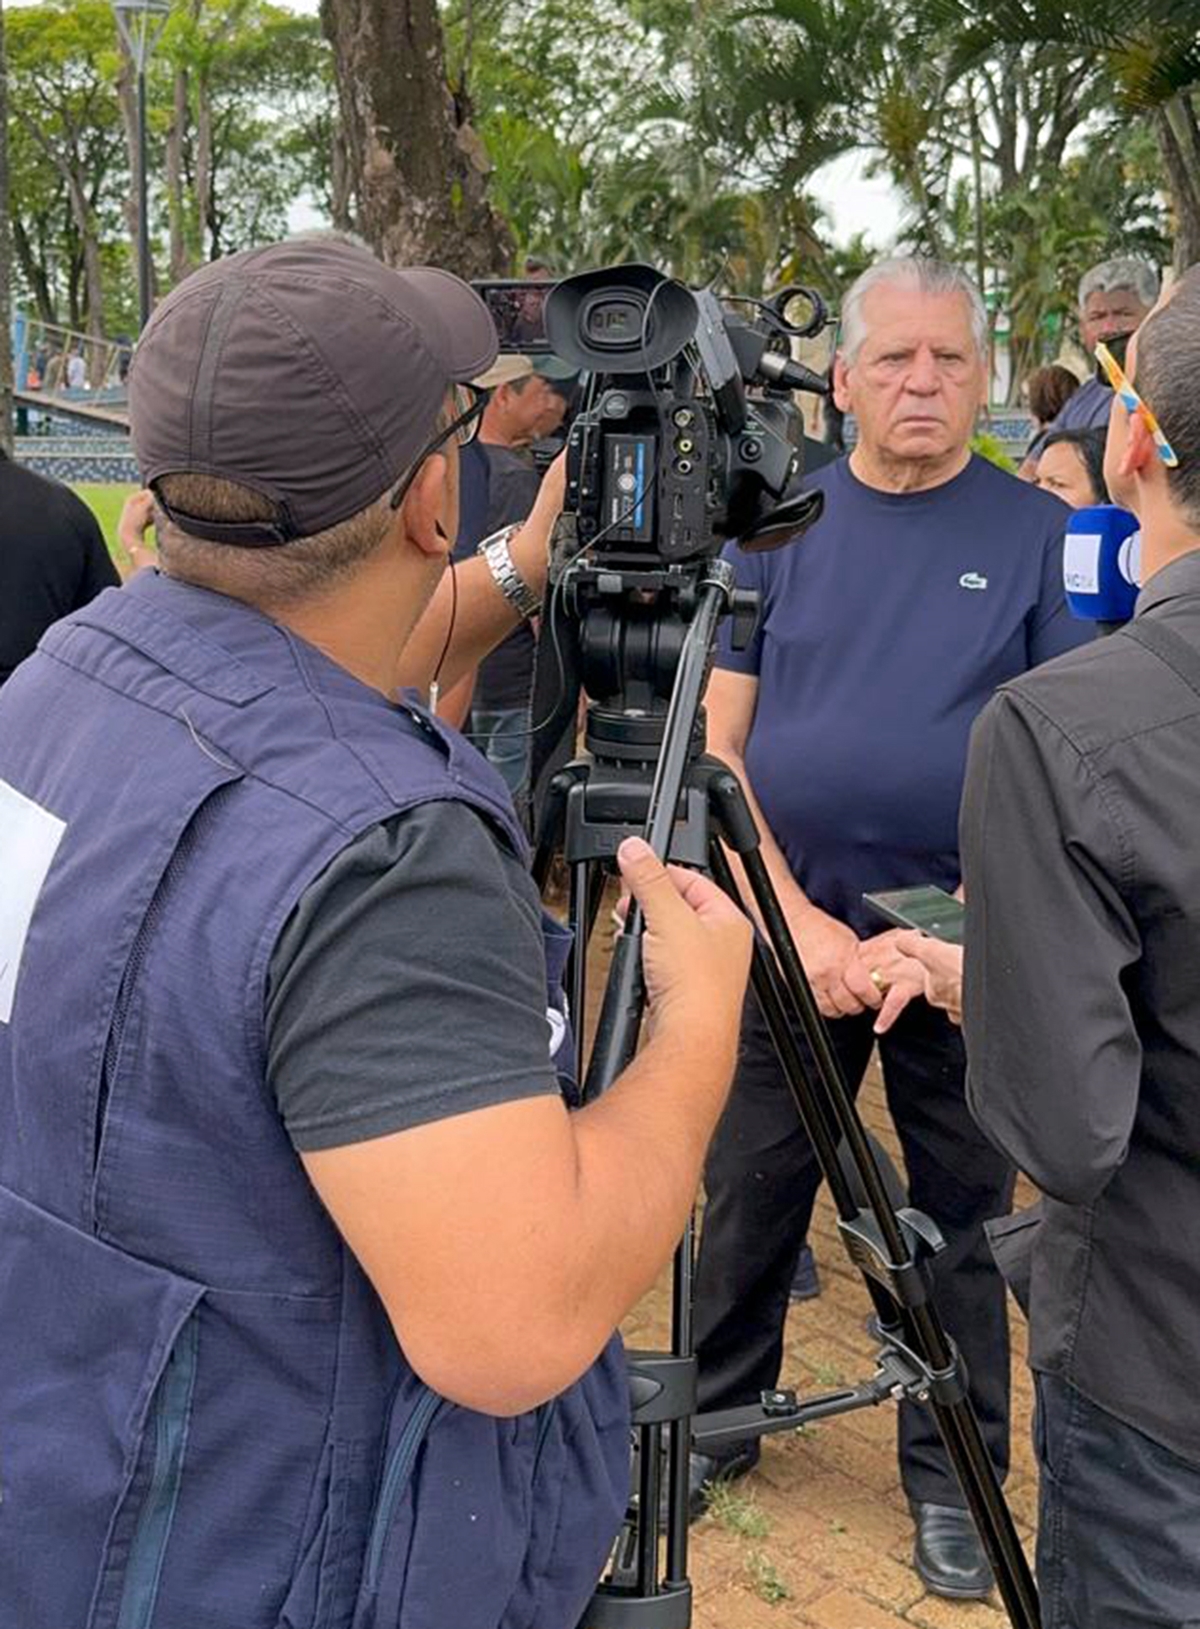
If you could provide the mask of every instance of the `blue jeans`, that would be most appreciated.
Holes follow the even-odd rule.
[[[473,709],[471,716],[471,738],[478,749],[499,772],[515,798],[527,781],[530,759],[529,710],[525,707],[497,709]]]
[[[1035,1445],[1040,1471],[1037,1567],[1043,1629],[1200,1629],[1200,1469],[1097,1406],[1059,1377],[1036,1373]]]

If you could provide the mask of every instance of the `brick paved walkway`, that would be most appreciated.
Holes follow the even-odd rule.
[[[760,1468],[733,1488],[737,1496],[723,1520],[710,1513],[694,1528],[690,1567],[696,1591],[694,1629],[902,1629],[1001,1629],[1008,1622],[996,1596],[984,1603],[953,1603],[930,1596],[910,1567],[912,1529],[897,1475],[894,1408],[885,1406],[765,1439]],[[823,1192],[812,1233],[824,1291],[818,1300],[794,1307],[788,1321],[784,1381],[802,1390],[817,1390],[871,1374],[874,1348],[863,1326],[871,1308],[860,1277],[850,1269],[836,1234],[834,1212]],[[1029,1444],[1030,1387],[1024,1365],[1024,1326],[1013,1307],[1014,1376],[1014,1467],[1007,1491],[1023,1538],[1030,1545],[1036,1508],[1034,1464]],[[666,1339],[666,1280],[626,1324],[631,1345],[654,1346]],[[860,1102],[867,1123],[898,1158],[877,1072],[871,1070]]]

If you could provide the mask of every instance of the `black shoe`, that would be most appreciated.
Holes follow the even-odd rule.
[[[820,1297],[820,1283],[816,1264],[811,1246],[806,1243],[801,1248],[789,1290],[789,1298],[794,1301],[805,1301]]]
[[[708,1454],[693,1451],[689,1457],[689,1521],[696,1521],[708,1508],[711,1487],[716,1484],[732,1481],[744,1476],[756,1466],[760,1457],[760,1443],[754,1438],[718,1453]]]
[[[951,1599],[981,1599],[988,1595],[993,1585],[993,1575],[969,1511],[930,1503],[914,1502],[911,1506],[916,1528],[914,1563],[915,1571],[932,1593]]]

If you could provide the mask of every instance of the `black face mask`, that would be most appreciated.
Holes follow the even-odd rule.
[[[1120,366],[1124,369],[1129,342],[1132,337],[1134,330],[1113,336],[1104,341],[1110,353]],[[1109,386],[1108,376],[1098,361],[1095,366],[1095,376],[1100,383]]]

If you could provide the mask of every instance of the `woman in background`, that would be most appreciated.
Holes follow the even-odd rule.
[[[1103,428],[1058,430],[1047,437],[1036,466],[1033,483],[1058,496],[1074,508],[1111,502],[1104,478],[1103,465],[1107,431]]]

